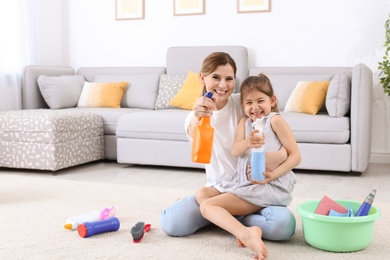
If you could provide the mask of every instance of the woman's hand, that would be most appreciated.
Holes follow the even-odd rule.
[[[272,181],[276,179],[273,175],[272,172],[264,172],[263,174],[265,178],[263,179],[265,180],[260,181],[252,180],[250,181],[254,184],[265,184]]]
[[[201,117],[211,117],[213,113],[213,112],[211,111],[216,110],[216,106],[213,100],[209,98],[203,96],[201,97],[200,97],[195,101],[193,109],[195,117],[196,117],[198,121],[199,121]]]

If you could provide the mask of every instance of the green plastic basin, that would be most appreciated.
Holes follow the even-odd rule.
[[[374,206],[372,206],[368,215],[360,217],[339,217],[327,216],[313,213],[321,200],[311,200],[300,204],[297,208],[297,212],[302,218],[302,227],[305,241],[310,245],[321,250],[336,252],[349,252],[361,250],[368,246],[371,242],[374,228],[374,223],[381,215],[381,211]],[[338,203],[347,208],[349,207],[356,213],[362,202],[347,200],[334,200]]]

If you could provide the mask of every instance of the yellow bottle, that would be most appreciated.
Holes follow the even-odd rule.
[[[200,124],[194,129],[192,149],[192,161],[198,163],[209,164],[212,154],[212,148],[214,132],[214,128],[210,124],[210,117],[202,117],[200,120]],[[205,95],[206,97],[211,98],[213,93],[207,92]]]

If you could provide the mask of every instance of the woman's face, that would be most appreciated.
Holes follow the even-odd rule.
[[[217,67],[215,71],[205,77],[201,72],[201,78],[202,82],[206,87],[206,91],[212,92],[214,101],[216,105],[218,110],[222,108],[226,105],[229,96],[233,93],[235,86],[235,80],[234,71],[231,65],[227,64],[228,65],[221,65]]]

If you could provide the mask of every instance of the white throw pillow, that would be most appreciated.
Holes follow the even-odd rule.
[[[351,85],[351,75],[346,73],[341,73],[334,76],[330,83],[327,94],[325,104],[329,115],[335,117],[342,117],[348,114],[350,107]]]
[[[59,109],[63,108],[76,107],[78,101],[85,81],[84,77],[80,75],[72,75],[52,76],[40,75],[37,80],[40,91],[44,99],[48,106],[52,109]]]

